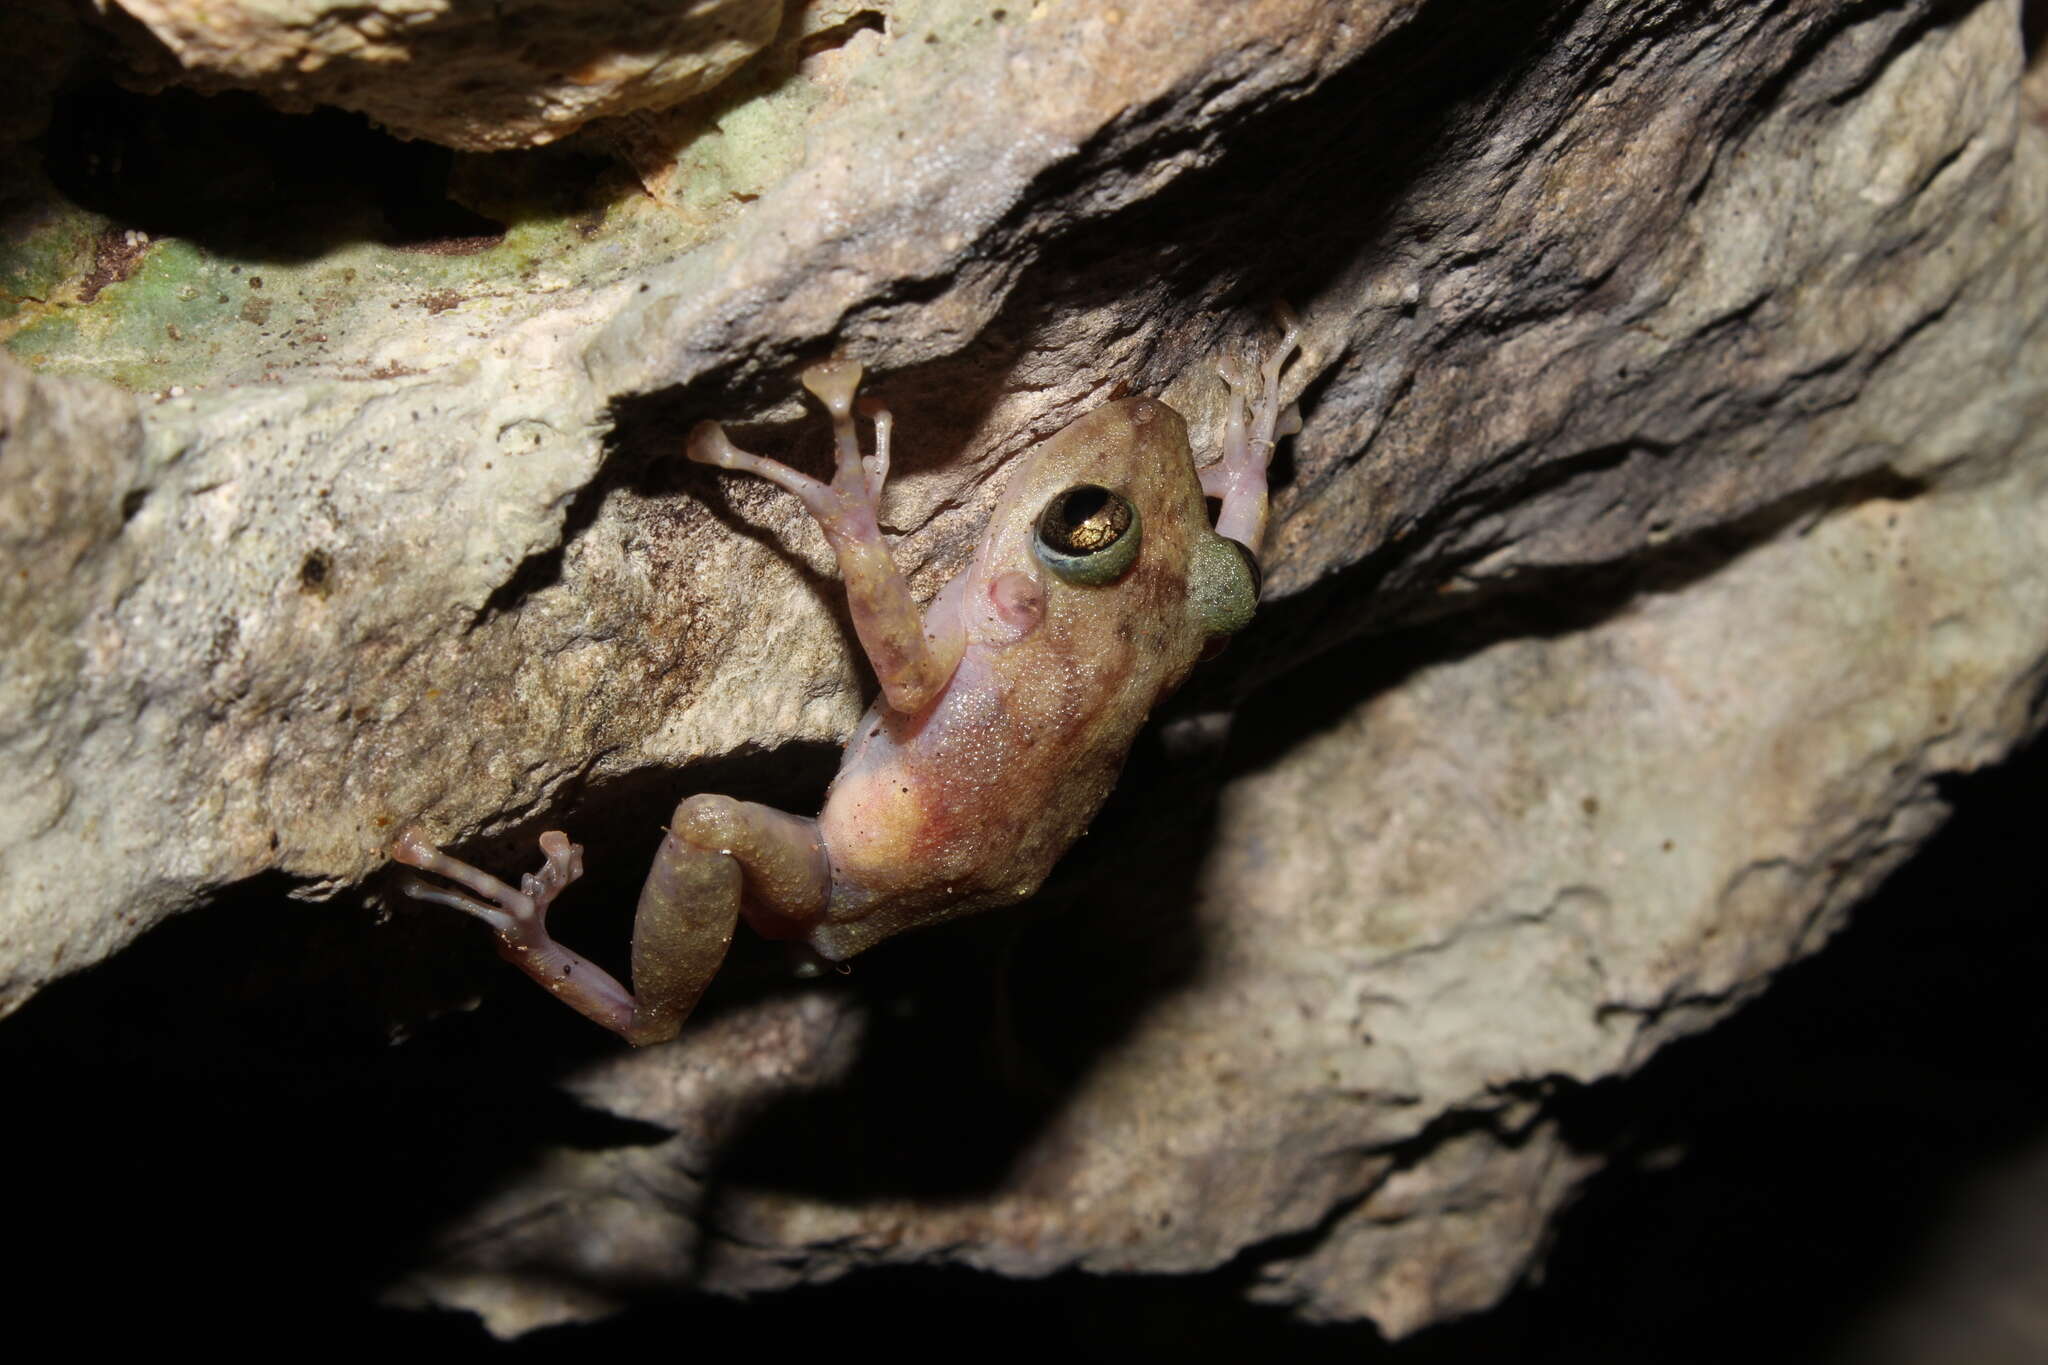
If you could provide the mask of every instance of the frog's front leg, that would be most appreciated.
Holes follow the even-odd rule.
[[[638,900],[632,943],[632,991],[597,965],[554,940],[546,928],[546,913],[556,896],[583,873],[582,849],[557,830],[539,838],[545,861],[540,871],[523,876],[519,890],[433,847],[414,829],[403,830],[388,851],[398,862],[448,878],[477,894],[473,897],[411,877],[402,885],[407,895],[474,914],[497,931],[502,955],[582,1014],[638,1046],[674,1038],[726,955],[742,905],[758,915],[802,921],[822,912],[829,894],[830,871],[815,821],[718,795],[688,797],[677,807]]]
[[[965,648],[965,631],[956,605],[943,597],[933,610],[921,615],[878,527],[879,502],[889,466],[892,420],[887,410],[871,400],[861,406],[875,427],[875,452],[862,457],[852,413],[862,366],[850,360],[816,364],[803,371],[802,384],[824,405],[833,423],[837,469],[829,485],[735,446],[716,422],[700,422],[687,440],[686,455],[694,461],[763,477],[797,496],[822,529],[838,561],[856,633],[877,674],[889,708],[904,714],[915,714],[941,693],[956,668]]]
[[[1299,349],[1300,321],[1284,304],[1275,310],[1281,333],[1278,343],[1252,372],[1235,356],[1219,368],[1229,391],[1221,457],[1199,471],[1203,494],[1220,500],[1215,532],[1248,548],[1255,560],[1260,554],[1268,517],[1267,469],[1279,438],[1300,431],[1300,416],[1296,407],[1280,405],[1280,380],[1288,358]]]

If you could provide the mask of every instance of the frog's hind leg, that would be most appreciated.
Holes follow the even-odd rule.
[[[454,880],[474,896],[409,877],[402,889],[415,898],[455,908],[482,919],[498,933],[502,955],[577,1011],[637,1046],[674,1038],[726,956],[740,911],[743,888],[751,900],[793,917],[823,908],[829,885],[829,869],[813,822],[721,796],[697,796],[678,805],[638,900],[632,944],[632,991],[594,963],[555,941],[546,929],[546,913],[554,898],[583,872],[582,849],[557,830],[542,834],[543,868],[524,877],[518,889],[433,847],[414,829],[403,830],[389,850],[396,861]]]
[[[700,941],[704,883],[720,876],[727,867],[741,874],[740,890],[732,898],[733,915],[743,912],[762,936],[784,940],[797,935],[826,908],[831,886],[830,864],[816,820],[720,795],[697,795],[679,803],[641,894],[633,942],[633,973],[645,996],[648,982],[680,981],[661,988],[684,1001],[685,1015],[718,963],[714,957],[699,979],[696,965],[712,953],[711,945]],[[723,922],[724,937],[714,951],[721,958],[734,926],[730,915]]]
[[[583,873],[583,850],[560,831],[546,831],[539,840],[545,861],[540,871],[524,875],[518,890],[477,868],[436,849],[416,829],[406,828],[387,850],[397,862],[447,878],[475,894],[469,895],[410,876],[401,887],[410,897],[464,911],[486,922],[499,936],[500,954],[583,1015],[633,1042],[658,1041],[650,1032],[662,1011],[649,1009],[608,972],[554,940],[546,928],[546,914],[556,896]],[[738,903],[737,868],[724,899]],[[729,942],[731,918],[728,914],[725,938]]]

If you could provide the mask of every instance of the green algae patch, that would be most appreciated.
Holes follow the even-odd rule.
[[[26,205],[16,202],[0,213],[0,336],[4,336],[18,319],[67,302],[75,302],[82,286],[89,280],[112,224],[103,217],[53,202]]]
[[[534,213],[504,230],[400,245],[360,240],[334,242],[315,254],[259,255],[240,242],[232,255],[188,237],[152,235],[61,204],[52,206],[41,227],[0,249],[0,342],[18,359],[49,372],[91,375],[146,394],[280,380],[311,367],[342,378],[388,374],[411,326],[424,319],[475,317],[477,326],[545,307],[548,295],[607,282],[653,259],[676,254],[705,234],[674,214],[627,205],[622,210]]]

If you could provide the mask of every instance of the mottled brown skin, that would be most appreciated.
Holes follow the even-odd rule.
[[[690,458],[767,478],[797,495],[819,521],[838,557],[855,627],[884,690],[855,733],[821,813],[814,821],[714,794],[679,804],[642,892],[634,928],[633,992],[546,933],[547,905],[581,870],[581,850],[556,831],[541,837],[546,864],[516,891],[405,830],[391,848],[394,859],[457,881],[474,897],[413,878],[409,893],[480,916],[499,932],[502,953],[579,1011],[638,1045],[673,1037],[720,963],[741,915],[768,937],[802,940],[824,958],[841,961],[901,931],[1030,896],[1103,804],[1140,726],[1216,638],[1245,624],[1257,599],[1255,559],[1266,516],[1265,466],[1291,415],[1281,412],[1278,378],[1296,332],[1285,316],[1286,334],[1253,381],[1226,369],[1234,397],[1222,457],[1197,473],[1181,416],[1153,398],[1130,398],[1093,410],[1038,447],[1012,475],[973,560],[920,615],[880,536],[876,514],[889,460],[890,417],[874,407],[875,451],[861,454],[852,417],[859,367],[840,361],[807,370],[804,381],[832,415],[839,457],[829,485],[735,448],[714,423],[692,432]],[[1065,510],[1109,507],[1085,523],[1047,515],[1055,501]],[[1220,500],[1219,533],[1208,521],[1204,492]]]

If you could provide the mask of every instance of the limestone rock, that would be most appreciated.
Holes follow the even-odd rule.
[[[26,574],[0,715],[9,766],[34,774],[0,844],[0,931],[8,1005],[175,911],[261,876],[323,899],[365,884],[399,820],[512,871],[540,828],[568,827],[626,884],[675,798],[710,785],[811,804],[862,701],[821,539],[785,497],[674,460],[692,420],[728,418],[758,447],[818,452],[820,424],[792,399],[796,363],[837,349],[867,361],[898,417],[897,556],[927,594],[969,555],[1009,459],[1109,395],[1164,393],[1205,444],[1216,429],[1215,359],[1284,298],[1304,310],[1316,359],[1300,373],[1306,424],[1282,472],[1263,618],[1193,684],[1105,817],[1011,934],[994,1060],[964,1057],[930,1005],[970,938],[890,944],[848,982],[738,990],[670,1046],[593,1063],[566,1082],[581,1100],[673,1136],[629,1147],[542,1152],[459,1222],[399,1292],[485,1310],[504,1331],[596,1311],[650,1283],[761,1291],[883,1264],[957,1262],[1013,1274],[1196,1270],[1249,1256],[1269,1299],[1402,1332],[1485,1306],[1530,1267],[1548,1221],[1600,1154],[1569,1148],[1545,1108],[1558,1089],[1629,1071],[1668,1039],[1712,1024],[1828,933],[1943,817],[1936,779],[1996,760],[2038,727],[2048,659],[2047,133],[2024,91],[2017,5],[1473,7],[1253,0],[1192,26],[1177,0],[1051,0],[1003,9],[929,0],[893,5],[703,125],[658,200],[595,172],[586,201],[544,215],[470,187],[505,232],[422,252],[356,229],[297,254],[122,227],[55,204],[0,270],[17,284],[0,386],[7,575]],[[953,1127],[969,1083],[1030,1098],[1015,1128]],[[923,1084],[880,1087],[894,1058]]]
[[[476,151],[544,145],[596,119],[679,103],[716,85],[773,39],[782,18],[782,0],[690,0],[675,4],[593,3],[585,0],[165,0],[94,0],[101,12],[122,15],[144,28],[163,48],[141,58],[145,74],[210,90],[239,89],[262,94],[282,108],[300,110],[323,104],[363,112],[397,133]]]

